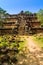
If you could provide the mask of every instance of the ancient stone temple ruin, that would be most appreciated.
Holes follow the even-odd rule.
[[[37,18],[36,14],[31,14],[19,13],[21,14],[10,15],[7,17],[6,18],[7,21],[3,22],[3,25],[0,29],[0,34],[20,34],[21,35],[28,34],[32,33],[31,34],[43,32],[43,28],[41,28],[40,23],[40,22]]]

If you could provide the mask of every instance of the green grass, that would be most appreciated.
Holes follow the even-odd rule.
[[[26,41],[22,41],[24,42],[20,42],[19,45],[19,50],[21,50],[25,47]]]
[[[39,47],[43,47],[43,36],[33,36],[33,39]]]

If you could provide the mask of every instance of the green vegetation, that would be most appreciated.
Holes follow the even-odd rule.
[[[33,13],[29,11],[25,11],[25,14],[31,14]]]
[[[33,37],[33,38],[38,46],[42,48],[43,46],[43,36],[38,35],[40,36],[36,35],[34,36]]]
[[[4,36],[0,36],[0,65],[2,65],[3,62],[4,64],[4,62],[8,64],[8,65],[12,65],[13,62],[13,64],[17,63],[19,54],[21,52],[23,52],[23,48],[24,49],[26,45],[25,46],[26,40],[25,39],[19,36],[9,35],[2,35]],[[3,58],[3,59],[2,60],[2,58]]]
[[[0,8],[0,26],[2,27],[3,26],[3,22],[6,22],[7,19],[4,19],[9,15],[4,9]]]
[[[26,41],[21,38],[17,36],[16,37],[9,35],[3,35],[5,36],[0,36],[0,47],[6,46],[10,48],[15,48],[13,47],[19,46],[18,49],[23,49],[24,45]]]
[[[23,11],[23,10],[19,13],[24,14],[32,14],[32,12],[28,11]]]
[[[41,23],[42,26],[43,24],[43,9],[40,9],[37,14],[37,16],[39,20]]]

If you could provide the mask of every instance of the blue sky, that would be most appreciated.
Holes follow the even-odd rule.
[[[6,10],[8,13],[13,14],[19,13],[21,10],[25,10],[24,11],[28,10],[32,12],[36,12],[40,9],[43,9],[43,0],[0,0],[0,7]]]

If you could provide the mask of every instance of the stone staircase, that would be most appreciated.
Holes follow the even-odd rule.
[[[19,34],[25,34],[25,29],[26,21],[22,19],[20,22],[19,30]]]

